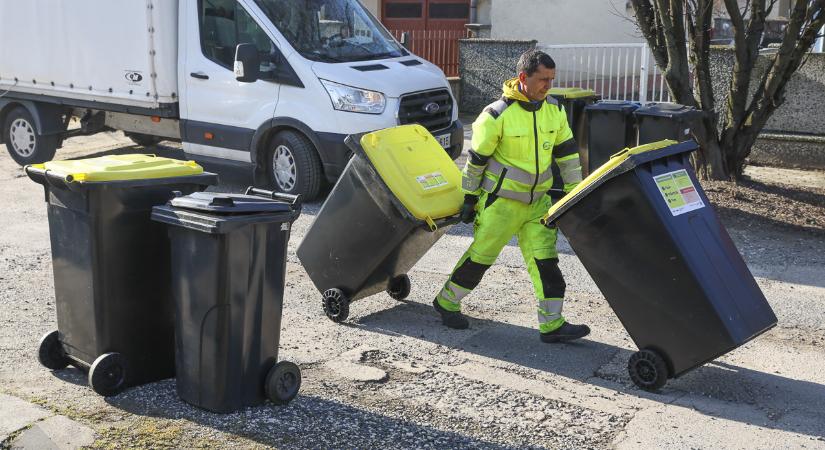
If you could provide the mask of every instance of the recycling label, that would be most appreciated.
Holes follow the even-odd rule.
[[[697,190],[685,169],[682,169],[677,171],[671,172],[654,177],[655,182],[673,216],[677,216],[701,208],[705,206],[699,195]]]
[[[444,177],[440,172],[435,172],[433,173],[417,176],[416,179],[419,184],[424,190],[428,190],[449,184]]]

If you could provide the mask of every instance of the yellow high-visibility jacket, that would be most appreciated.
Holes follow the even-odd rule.
[[[485,108],[473,124],[472,149],[463,171],[462,187],[465,194],[479,195],[483,191],[529,204],[533,203],[548,191],[554,182],[550,164],[554,158],[559,166],[565,192],[572,190],[582,179],[578,150],[563,107],[552,97],[540,102],[532,102],[520,92],[518,78],[504,82],[502,98]]]

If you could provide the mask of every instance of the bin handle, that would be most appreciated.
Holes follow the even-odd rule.
[[[434,232],[443,227],[456,224],[460,222],[460,215],[456,215],[436,220],[431,219],[429,216],[425,219],[426,224],[425,227],[428,231]]]
[[[294,195],[267,190],[253,187],[254,186],[249,186],[246,190],[245,195],[253,195],[271,198],[271,199],[280,200],[288,203],[295,209],[300,209],[302,205],[302,197],[300,194]]]

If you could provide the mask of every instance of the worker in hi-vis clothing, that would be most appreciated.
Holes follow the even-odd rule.
[[[547,95],[555,75],[555,62],[548,54],[533,49],[521,55],[517,65],[518,77],[504,82],[502,98],[486,107],[473,124],[472,148],[463,171],[462,187],[465,197],[460,219],[466,223],[474,222],[474,240],[455,268],[433,303],[445,326],[462,330],[469,326],[469,321],[460,311],[462,301],[480,282],[486,270],[494,263],[504,246],[515,234],[538,298],[537,308],[540,336],[542,342],[560,342],[581,338],[590,332],[589,326],[569,324],[561,314],[566,286],[559,267],[556,246],[557,232],[539,222],[553,203],[549,191],[554,182],[550,164],[554,159],[559,167],[565,192],[570,192],[582,179],[578,148],[568,123],[564,109],[555,99]]]

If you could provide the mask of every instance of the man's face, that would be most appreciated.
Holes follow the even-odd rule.
[[[529,100],[536,101],[545,99],[555,77],[555,69],[550,69],[543,65],[539,65],[537,71],[529,76],[524,72],[519,73],[519,79],[522,85],[523,93]]]

